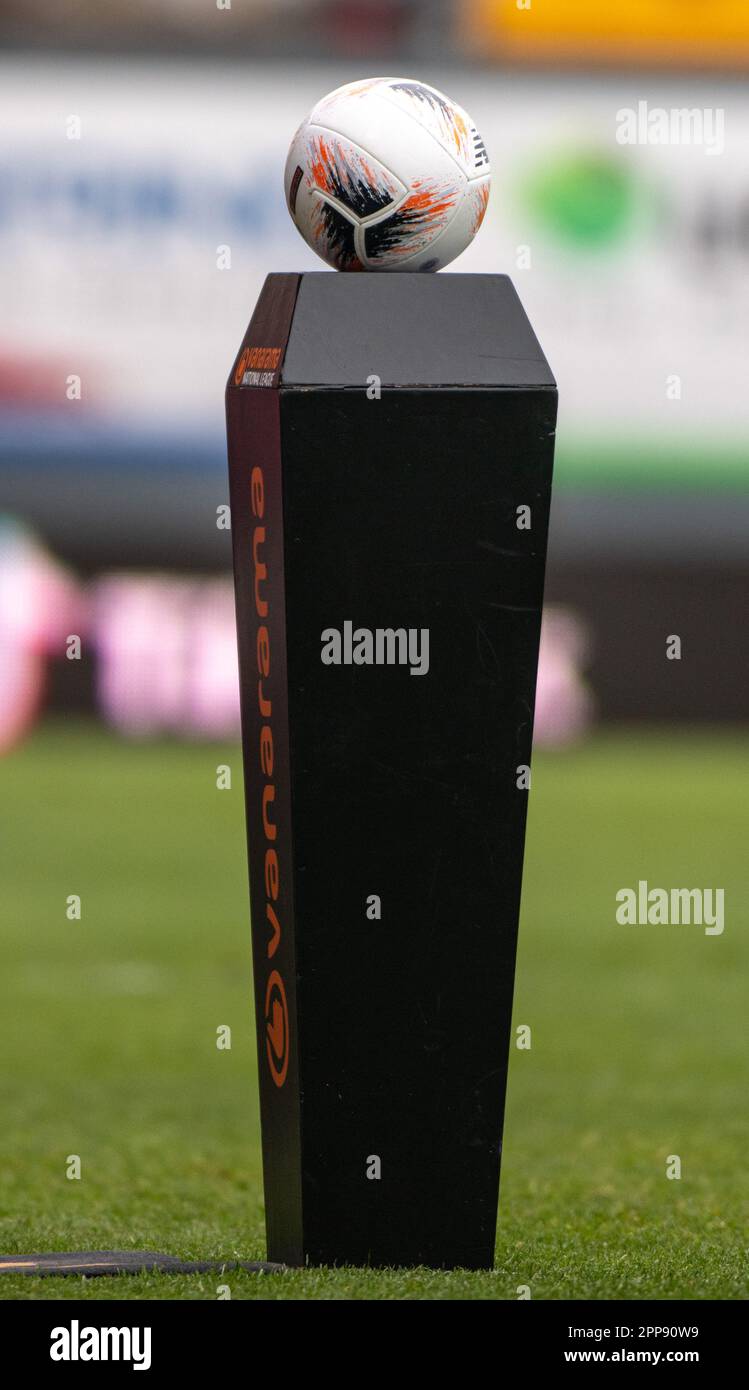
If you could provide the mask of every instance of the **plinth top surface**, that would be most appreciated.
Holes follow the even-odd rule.
[[[384,387],[442,387],[555,388],[555,380],[509,276],[496,274],[354,274],[315,272],[301,275],[288,344],[280,376],[280,387],[360,387],[374,374]]]

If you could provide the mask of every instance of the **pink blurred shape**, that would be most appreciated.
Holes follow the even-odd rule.
[[[12,519],[0,517],[0,754],[9,751],[31,727],[43,701],[48,656],[64,656],[67,636],[75,634],[81,637],[85,621],[85,606],[80,589],[62,566],[56,562],[21,524]]]
[[[594,702],[583,676],[589,645],[587,632],[581,620],[569,609],[548,605],[544,610],[541,635],[534,732],[534,744],[541,746],[563,745],[581,737],[589,729],[594,713]]]
[[[69,634],[86,635],[95,647],[97,699],[104,718],[127,736],[146,737],[162,734],[215,739],[236,737],[240,726],[233,586],[230,578],[190,578],[156,574],[113,574],[96,581],[88,604],[74,581],[19,524],[0,519],[0,753],[13,747],[31,726],[41,706],[49,656],[63,658]],[[542,624],[534,740],[539,745],[562,745],[583,736],[592,721],[593,701],[583,676],[588,646],[585,627],[571,610],[548,606]]]
[[[214,738],[235,736],[239,729],[239,700],[233,591],[230,579],[205,580],[163,576],[120,574],[106,577],[95,584],[93,608],[94,637],[98,655],[97,678],[98,701],[105,718],[129,736],[146,736],[165,733]]]

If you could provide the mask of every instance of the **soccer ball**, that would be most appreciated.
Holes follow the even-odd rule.
[[[489,197],[490,165],[484,142],[468,114],[438,90],[412,79],[376,78],[346,84],[319,101],[293,137],[285,169],[285,191],[289,211],[301,235],[319,256],[337,269],[348,271],[435,271],[449,263],[469,245],[482,222]]]

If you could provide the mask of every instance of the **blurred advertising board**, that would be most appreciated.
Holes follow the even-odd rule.
[[[629,60],[671,65],[681,64],[746,66],[749,61],[749,9],[744,0],[610,0],[603,6],[596,0],[465,0],[458,6],[456,28],[466,47],[475,52],[536,60],[571,61],[603,60],[620,64]]]
[[[185,494],[165,493],[175,506],[211,477],[204,503],[225,501],[223,393],[231,352],[243,331],[267,271],[323,268],[298,237],[284,206],[281,174],[289,137],[317,96],[353,75],[350,70],[106,64],[103,60],[39,63],[17,57],[0,66],[0,114],[13,136],[0,157],[0,270],[4,308],[0,337],[0,456],[8,510],[20,511],[26,491],[63,521],[62,477],[79,464],[82,479],[107,474],[134,480],[120,503],[129,518],[136,507],[139,464],[155,488],[159,476],[187,478]],[[653,77],[553,78],[431,70],[422,75],[463,102],[479,122],[492,157],[493,185],[487,218],[476,242],[453,267],[457,271],[508,271],[542,337],[561,390],[559,485],[735,487],[745,483],[749,404],[745,383],[749,280],[749,95],[739,86]],[[700,121],[669,125],[669,112],[694,111]]]

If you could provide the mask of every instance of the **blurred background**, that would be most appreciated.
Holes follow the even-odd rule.
[[[283,203],[282,172],[290,135],[320,95],[356,77],[396,73],[441,87],[471,112],[491,153],[494,186],[481,235],[451,270],[510,273],[558,379],[561,400],[538,706],[517,1006],[543,1024],[553,1052],[521,1081],[513,1059],[506,1182],[518,1248],[540,1211],[545,1241],[561,1213],[599,1212],[598,1236],[616,1243],[632,1201],[659,1227],[652,1166],[680,1142],[710,1159],[718,1186],[681,1220],[718,1241],[742,1142],[740,963],[734,938],[612,935],[614,891],[643,877],[667,884],[727,884],[728,906],[747,890],[738,778],[747,758],[745,654],[749,456],[749,6],[737,0],[407,0],[0,0],[0,286],[0,735],[8,787],[6,1016],[29,1018],[7,1081],[4,1170],[17,1184],[5,1242],[53,1248],[46,1224],[60,1143],[78,1151],[82,1076],[88,1077],[87,1148],[103,1157],[93,1208],[67,1194],[75,1243],[122,1243],[124,1211],[134,1239],[227,1253],[226,1216],[243,1254],[261,1246],[256,1112],[236,1110],[252,1050],[237,688],[223,388],[265,274],[322,267],[296,233]],[[635,1241],[616,1272],[585,1274],[587,1254],[560,1228],[558,1253],[537,1247],[550,1292],[642,1296],[653,1271]],[[618,143],[618,112],[663,108],[725,113],[721,143]],[[677,1290],[738,1288],[739,1274],[717,1256],[714,1270],[673,1275]],[[63,938],[66,894],[80,892],[96,937]],[[218,1079],[214,1032],[231,1011],[243,1042]],[[216,763],[235,768],[235,795],[216,794]],[[181,1192],[165,1217],[165,1153]],[[682,661],[666,659],[668,636],[681,637]],[[664,1263],[657,1295],[677,1268]],[[208,1226],[189,1225],[202,1203]]]
[[[0,625],[4,656],[0,745],[10,746],[29,722],[57,709],[92,713],[134,735],[161,730],[213,735],[238,727],[228,532],[218,510],[227,500],[222,387],[263,278],[269,270],[322,268],[294,230],[282,199],[281,172],[290,135],[318,95],[356,76],[401,69],[444,88],[472,112],[493,156],[493,190],[482,234],[453,270],[511,273],[559,380],[561,408],[538,736],[558,738],[568,724],[574,733],[590,718],[731,721],[744,716],[739,644],[731,637],[745,589],[749,396],[745,388],[749,303],[749,102],[743,79],[749,48],[749,14],[739,2],[617,1],[602,16],[592,0],[549,0],[528,9],[497,0],[237,0],[229,9],[192,0],[113,4],[2,0],[0,113],[7,136],[0,166],[0,510]],[[651,107],[725,110],[724,148],[617,143],[617,111]],[[680,680],[661,655],[670,632],[700,656]],[[548,729],[543,696],[550,676],[558,715]],[[81,660],[70,660],[63,637],[82,636]]]

